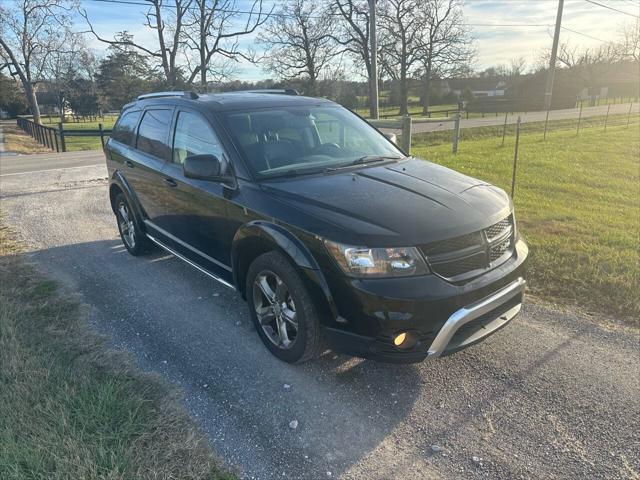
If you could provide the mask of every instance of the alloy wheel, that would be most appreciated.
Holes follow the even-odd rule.
[[[260,325],[269,340],[280,349],[289,349],[294,345],[298,334],[298,325],[295,305],[287,286],[278,275],[270,271],[262,271],[256,277],[253,284],[253,302],[256,314]]]
[[[124,241],[128,247],[132,249],[135,248],[136,243],[135,232],[135,226],[132,215],[130,214],[129,209],[126,203],[122,202],[118,205],[118,222],[121,234]]]

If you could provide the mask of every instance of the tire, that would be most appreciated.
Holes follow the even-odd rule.
[[[249,267],[246,279],[246,294],[250,310],[250,314],[262,341],[272,354],[281,360],[290,363],[302,363],[317,357],[321,353],[323,344],[321,328],[317,309],[297,270],[284,255],[276,251],[271,251],[256,258]]]
[[[131,207],[127,199],[123,193],[119,193],[114,199],[115,212],[118,228],[122,242],[129,253],[134,256],[138,256],[147,253],[150,249],[150,242],[144,233],[139,228],[136,221]]]

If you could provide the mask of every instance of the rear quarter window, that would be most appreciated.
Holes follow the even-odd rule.
[[[155,109],[151,109],[145,111],[138,130],[137,144],[136,145],[138,150],[149,154],[164,160],[169,160],[171,149],[168,144],[169,132],[172,116],[172,110]]]
[[[122,115],[117,122],[111,134],[111,138],[121,143],[132,146],[134,144],[135,136],[135,129],[141,115],[141,111],[130,111],[122,114]]]

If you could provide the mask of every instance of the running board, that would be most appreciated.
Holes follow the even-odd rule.
[[[215,275],[198,265],[193,262],[174,250],[164,244],[152,236],[146,233],[147,238],[171,254],[187,263],[188,264],[211,278],[217,281],[225,286],[234,290],[236,290],[235,286]]]

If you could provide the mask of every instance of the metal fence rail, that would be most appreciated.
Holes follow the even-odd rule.
[[[103,128],[103,123],[98,123],[98,129],[65,129],[64,124],[60,121],[56,127],[48,126],[35,123],[32,119],[19,116],[17,118],[17,125],[40,144],[57,152],[67,152],[66,137],[99,137],[103,148],[105,144],[105,137],[110,136],[112,130]]]

